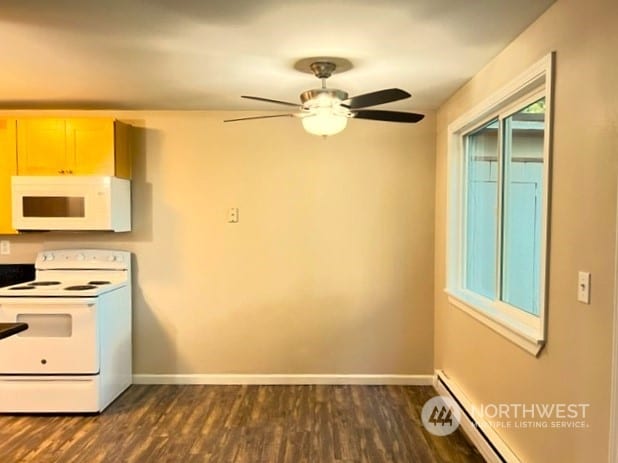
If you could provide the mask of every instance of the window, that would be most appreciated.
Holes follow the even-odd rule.
[[[449,126],[449,171],[447,292],[451,302],[535,355],[539,352],[545,341],[545,259],[548,201],[551,77],[552,55],[542,60],[499,92]]]

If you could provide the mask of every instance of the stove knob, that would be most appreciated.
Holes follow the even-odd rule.
[[[116,257],[117,256],[111,255],[108,257],[108,261],[112,262],[116,261]]]
[[[78,255],[77,253],[76,259],[79,261],[83,261],[85,258],[84,254],[80,253]]]
[[[50,261],[54,260],[54,255],[50,253],[51,254],[46,254],[43,256],[43,260],[46,261]]]

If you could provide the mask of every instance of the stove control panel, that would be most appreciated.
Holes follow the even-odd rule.
[[[62,250],[48,250],[40,252],[37,256],[35,266],[38,269],[128,269],[130,266],[130,253],[126,251],[95,249],[64,249]]]

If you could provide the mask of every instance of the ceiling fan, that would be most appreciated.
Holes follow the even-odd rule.
[[[322,136],[333,135],[342,131],[350,118],[407,123],[416,123],[423,119],[424,115],[415,113],[385,110],[364,109],[369,107],[405,99],[411,96],[408,92],[397,88],[390,88],[351,97],[343,90],[326,87],[326,81],[338,67],[334,62],[326,60],[310,62],[309,69],[322,83],[321,88],[308,90],[300,94],[301,103],[295,103],[254,96],[243,95],[242,98],[278,104],[297,108],[299,112],[248,117],[224,120],[230,122],[281,117],[296,117],[300,118],[304,128],[309,133]]]

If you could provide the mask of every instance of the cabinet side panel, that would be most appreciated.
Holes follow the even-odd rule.
[[[131,179],[132,173],[132,161],[130,141],[130,126],[119,121],[115,121],[114,125],[115,133],[115,176],[122,178]]]
[[[0,234],[14,234],[17,232],[12,228],[11,221],[11,176],[17,174],[16,132],[16,119],[0,119]]]

